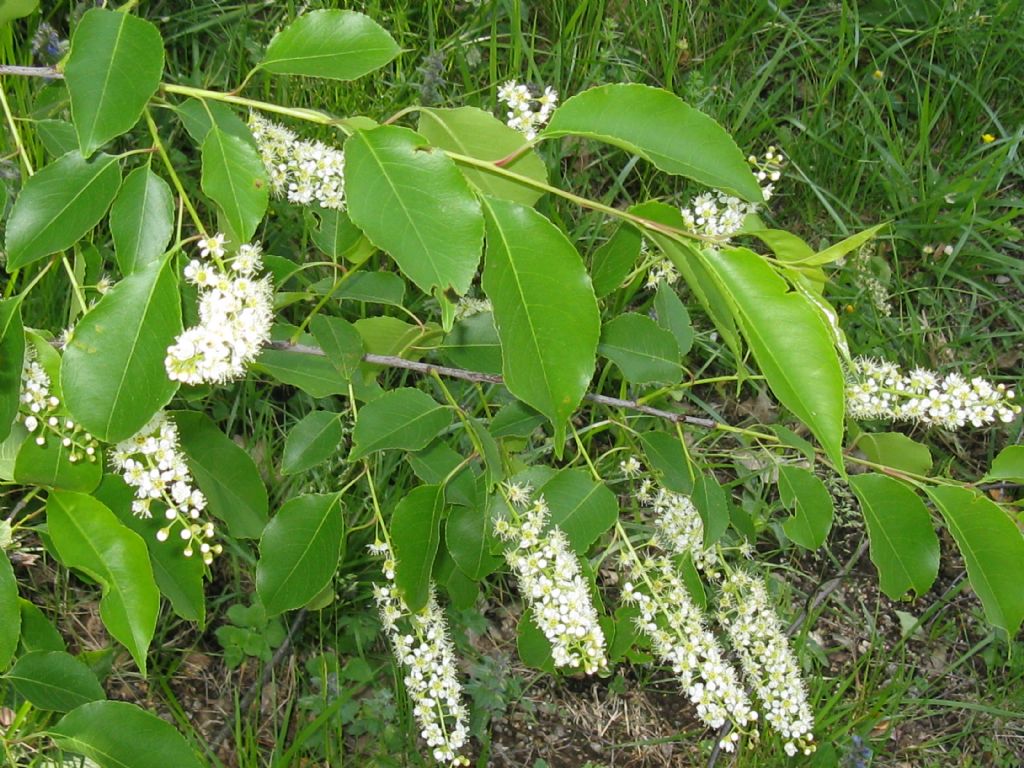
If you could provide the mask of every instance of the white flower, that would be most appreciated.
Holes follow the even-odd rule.
[[[587,581],[583,578],[579,564],[564,533],[557,526],[543,532],[550,512],[543,497],[539,497],[521,514],[511,507],[512,521],[497,520],[494,527],[495,534],[511,545],[505,554],[506,560],[517,574],[521,593],[532,609],[534,621],[551,644],[554,664],[559,667],[581,668],[587,675],[606,668],[605,639],[591,597]],[[516,495],[520,497],[525,487],[520,487]],[[527,503],[520,501],[513,504],[524,507]]]
[[[201,238],[197,244],[200,250],[200,255],[204,258],[213,257],[217,259],[222,258],[225,253],[224,247],[226,239],[222,232],[212,236]]]
[[[558,93],[549,86],[535,96],[530,92],[532,87],[509,80],[498,89],[498,99],[508,107],[507,118],[507,125],[524,134],[529,141],[536,137],[537,130],[547,123],[558,102]]]
[[[78,424],[66,415],[58,398],[52,394],[50,377],[40,363],[36,361],[33,346],[27,345],[23,359],[18,411],[16,417],[33,437],[35,443],[40,446],[46,445],[48,437],[53,437],[67,452],[68,462],[75,463],[84,459],[91,462],[96,460],[95,456],[99,446],[96,440]]]
[[[323,208],[340,210],[345,208],[344,186],[344,156],[343,151],[317,141],[301,141],[291,130],[271,122],[253,112],[250,116],[249,124],[275,194],[285,196],[290,202],[305,205],[316,202]]]

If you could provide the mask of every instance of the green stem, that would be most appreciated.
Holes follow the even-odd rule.
[[[205,228],[198,214],[186,192],[177,174],[161,140],[155,123],[149,110],[145,109],[144,114],[149,131],[159,154],[180,198],[188,211],[198,231],[206,234]]]
[[[0,101],[18,153],[22,160],[29,176],[33,175],[34,171],[20,136],[15,119],[10,109],[4,88],[0,87]]]

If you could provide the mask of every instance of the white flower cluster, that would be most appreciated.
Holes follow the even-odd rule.
[[[45,446],[48,435],[52,435],[68,452],[68,462],[75,463],[83,459],[94,463],[98,447],[97,441],[78,424],[61,412],[61,401],[52,393],[50,377],[39,363],[34,359],[33,348],[28,345],[22,367],[20,402],[18,417],[39,446]]]
[[[142,518],[151,519],[153,501],[165,505],[164,516],[167,524],[158,530],[156,537],[161,542],[168,540],[173,530],[179,527],[179,536],[185,542],[184,555],[191,558],[197,550],[205,563],[209,564],[223,550],[221,545],[208,543],[214,534],[214,523],[200,520],[207,504],[205,496],[195,487],[184,457],[180,450],[176,425],[161,410],[138,433],[116,445],[110,456],[111,463],[121,474],[126,483],[134,489],[133,514]]]
[[[876,273],[873,266],[874,248],[873,242],[869,241],[862,246],[848,258],[842,257],[835,261],[835,266],[847,269],[852,273],[852,281],[861,288],[879,314],[888,317],[892,316],[893,310],[888,289]]]
[[[806,691],[795,659],[776,615],[771,606],[763,579],[738,570],[725,581],[719,600],[719,621],[726,630],[739,657],[745,677],[765,707],[765,720],[785,738],[784,749],[792,757],[799,752],[809,755],[814,751],[813,716],[807,701]]]
[[[492,311],[492,304],[489,298],[477,298],[466,296],[462,296],[454,307],[454,316],[456,320],[465,319],[478,314]]]
[[[165,368],[170,379],[190,384],[221,383],[244,376],[246,365],[257,357],[263,345],[269,340],[273,314],[272,288],[268,279],[255,277],[261,267],[261,250],[259,244],[242,245],[224,268],[224,235],[218,234],[198,241],[202,258],[212,257],[214,264],[194,259],[185,268],[185,278],[199,287],[199,324],[184,330],[167,350]]]
[[[737,197],[718,190],[714,190],[696,196],[680,209],[687,228],[696,234],[725,239],[737,233],[742,227],[747,216],[758,212],[760,205],[743,201]],[[774,185],[781,177],[781,168],[784,162],[784,156],[774,147],[769,147],[762,161],[752,155],[747,159],[756,169],[755,176],[762,185],[762,194],[765,201],[769,200],[774,192]]]
[[[511,502],[511,519],[495,520],[494,529],[498,537],[513,544],[505,553],[505,558],[519,578],[520,590],[532,609],[534,621],[551,644],[554,663],[557,667],[582,668],[587,675],[606,668],[605,640],[586,580],[582,576],[580,566],[564,532],[556,526],[545,532],[550,511],[542,495],[530,501],[531,491],[530,487],[511,485],[506,492]]]
[[[411,612],[394,585],[394,558],[387,543],[376,543],[370,547],[371,552],[384,557],[382,569],[388,584],[375,586],[373,592],[383,626],[390,638],[396,658],[405,670],[404,682],[413,704],[413,712],[421,728],[421,734],[437,762],[454,766],[470,765],[468,759],[459,753],[468,741],[467,710],[462,700],[462,691],[457,676],[453,646],[448,634],[443,614],[437,602],[432,585],[427,605],[420,612]]]
[[[627,559],[632,581],[624,583],[623,601],[638,606],[640,613],[636,623],[639,630],[651,639],[654,650],[658,657],[672,668],[697,711],[698,717],[711,728],[717,729],[729,722],[735,727],[720,741],[721,749],[733,752],[741,734],[758,719],[758,712],[753,709],[736,673],[713,634],[707,628],[700,608],[694,603],[671,561],[665,556],[649,557],[642,560],[631,553]],[[756,729],[750,727],[750,734],[756,737]]]
[[[548,85],[541,93],[538,87],[535,91],[529,85],[508,81],[498,89],[498,99],[508,107],[507,118],[507,125],[524,134],[529,141],[536,137],[538,129],[545,125],[558,103],[558,94]]]
[[[287,197],[290,202],[302,205],[308,205],[315,201],[323,208],[340,210],[345,208],[344,176],[344,156],[343,151],[318,141],[299,140],[295,133],[283,126],[272,122],[255,113],[250,113],[249,126],[267,171],[273,193]]]
[[[1021,406],[1011,403],[1016,394],[1002,384],[994,385],[979,376],[968,380],[955,372],[942,377],[935,372],[920,367],[906,374],[894,363],[860,357],[848,363],[846,387],[846,410],[852,418],[863,419],[909,420],[952,430],[970,424],[977,427],[997,421],[1010,422],[1021,412]]]
[[[654,482],[649,478],[644,478],[637,493],[638,499],[649,507],[654,517],[657,542],[665,549],[679,555],[689,555],[696,567],[702,570],[712,570],[718,562],[717,550],[705,547],[703,521],[698,511],[689,497],[660,487],[655,488]]]

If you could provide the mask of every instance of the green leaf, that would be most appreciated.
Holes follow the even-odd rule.
[[[177,277],[169,257],[163,263],[155,262],[121,280],[82,317],[68,341],[61,366],[61,380],[68,411],[85,429],[103,441],[114,443],[130,437],[145,425],[156,412],[169,402],[179,385],[168,378],[164,364],[167,349],[182,330],[181,310]]]
[[[320,10],[305,13],[274,36],[259,67],[269,72],[344,80],[354,80],[385,65],[397,56],[401,49],[388,32],[366,15],[348,10]]]
[[[779,260],[792,263],[797,263],[805,261],[814,255],[814,251],[801,237],[784,230],[766,229],[744,232],[744,234],[756,237],[766,244],[773,252]]]
[[[29,15],[36,10],[39,4],[39,0],[4,0],[0,5],[0,25],[6,24],[14,19],[21,18]]]
[[[100,221],[116,195],[122,180],[117,157],[101,154],[87,161],[75,150],[46,166],[26,181],[12,208],[6,227],[7,270],[11,271],[73,246]]]
[[[373,254],[373,249],[361,232],[352,222],[345,211],[322,208],[313,212],[319,220],[319,227],[311,228],[310,234],[317,247],[327,255],[336,260],[343,258],[353,262],[360,263]],[[350,273],[348,279],[361,277],[363,273]]]
[[[125,180],[110,210],[109,221],[117,262],[123,275],[128,275],[160,260],[170,241],[174,228],[174,201],[170,188],[164,180],[152,172],[147,165],[133,170]]]
[[[309,354],[296,350],[279,350],[264,348],[252,367],[256,371],[265,373],[283,383],[298,387],[315,398],[322,398],[335,394],[348,394],[349,381],[341,376],[331,361],[322,355]],[[289,340],[295,328],[282,324],[275,324],[272,330],[272,338],[276,341]],[[314,345],[317,341],[309,334],[301,334],[297,342],[303,345]]]
[[[654,304],[658,325],[671,332],[677,343],[680,357],[685,357],[691,349],[694,341],[694,333],[689,314],[674,288],[663,281],[657,286]]]
[[[206,613],[204,579],[206,569],[201,557],[184,557],[185,543],[179,539],[161,542],[157,538],[157,532],[166,522],[160,514],[148,519],[138,517],[131,511],[135,493],[118,474],[106,474],[93,496],[111,510],[124,525],[139,535],[147,546],[154,577],[160,592],[168,599],[175,614],[187,621],[196,622],[201,628],[205,625]]]
[[[676,267],[737,360],[743,357],[739,336],[729,300],[723,293],[709,268],[703,255],[694,248],[684,245],[656,230],[648,229],[644,233]],[[628,209],[631,213],[654,222],[682,229],[687,228],[678,208],[660,202],[652,201]]]
[[[648,463],[652,469],[659,473],[661,484],[671,491],[688,495],[692,493],[696,476],[692,464],[677,435],[661,431],[651,431],[640,434],[640,438]]]
[[[445,525],[445,537],[447,549],[460,570],[473,580],[480,581],[495,571],[501,565],[502,559],[491,554],[491,549],[494,539],[491,524],[489,499],[485,497],[482,504],[475,506],[455,506],[450,513]]]
[[[705,251],[706,263],[718,278],[721,288],[732,300],[743,332],[772,391],[781,403],[805,423],[822,445],[826,454],[836,468],[843,468],[842,441],[844,426],[844,379],[831,334],[813,304],[804,295],[789,290],[787,283],[779,277],[761,256],[747,249],[733,248],[724,251]]]
[[[832,498],[824,484],[814,473],[801,467],[785,465],[779,467],[778,486],[781,500],[786,507],[793,510],[794,514],[782,523],[783,530],[792,541],[804,549],[815,550],[825,542],[832,525],[834,511]]]
[[[611,237],[595,251],[591,261],[590,273],[596,297],[600,299],[610,294],[621,286],[628,276],[638,260],[641,249],[642,239],[640,232],[634,227],[622,222]]]
[[[62,637],[52,623],[37,606],[25,599],[19,599],[21,626],[21,635],[20,642],[23,652],[28,653],[36,651],[66,651],[66,646]]]
[[[105,768],[203,768],[185,739],[172,725],[132,704],[118,701],[98,701],[79,706],[64,717],[48,731],[60,748],[87,756]]]
[[[657,383],[672,384],[681,380],[682,370],[679,360],[679,347],[673,335],[660,327],[649,317],[635,313],[625,313],[614,318],[605,324],[602,331],[598,352],[611,360],[617,365],[628,382],[639,385]]]
[[[414,487],[395,507],[390,524],[390,535],[396,561],[395,582],[410,610],[417,611],[427,604],[432,568],[440,541],[440,522],[445,503],[443,487],[436,485]]]
[[[509,127],[489,113],[474,107],[467,106],[447,109],[421,109],[417,131],[433,145],[444,150],[491,162],[503,159],[523,149],[528,143],[523,134]],[[482,168],[467,166],[460,168],[467,180],[484,194],[530,206],[540,198],[544,192]],[[501,168],[541,183],[547,184],[547,168],[535,151],[529,150]]]
[[[376,451],[388,449],[418,450],[423,448],[446,427],[451,423],[451,413],[422,391],[411,388],[398,388],[387,392],[366,405],[359,411],[353,431],[353,447],[349,458],[353,461]]]
[[[154,632],[159,608],[159,596],[145,543],[138,535],[120,523],[112,511],[94,498],[78,493],[58,491],[50,494],[46,507],[48,529],[54,546],[62,562],[68,567],[78,569],[99,583],[102,589],[100,615],[110,635],[126,646],[145,677],[146,671],[146,653]]]
[[[870,461],[895,469],[919,475],[926,475],[930,472],[933,462],[930,450],[926,445],[916,442],[902,433],[887,432],[883,433],[864,433],[856,440],[856,445]]]
[[[146,105],[159,86],[164,64],[163,41],[157,28],[150,22],[125,12],[95,8],[86,12],[75,29],[71,42],[71,51],[64,68],[65,81],[71,101],[71,110],[82,154],[87,156],[111,139],[128,131],[138,122]]]
[[[881,590],[892,599],[900,599],[912,588],[918,596],[925,593],[933,583],[937,574],[939,562],[939,544],[929,513],[915,492],[897,480],[880,474],[872,473],[849,477],[849,482],[860,503],[870,541],[870,557],[878,570]]]
[[[1015,445],[1004,448],[994,459],[990,469],[983,479],[983,482],[990,482],[1007,481],[1017,483],[1024,483],[1024,446]]]
[[[1006,511],[981,494],[966,488],[947,486],[927,488],[928,494],[939,509],[964,558],[970,583],[983,605],[986,617],[992,625],[1005,629],[1011,638],[1015,636],[1024,618],[1024,591],[1021,587],[1024,582],[1024,535]]]
[[[251,144],[214,126],[208,132],[202,144],[202,170],[201,183],[202,189],[218,206],[223,215],[225,229],[232,244],[239,245],[250,241],[266,211],[269,199],[268,184],[265,167],[256,150]]]
[[[354,377],[361,363],[364,352],[363,341],[355,327],[345,319],[338,317],[330,317],[318,314],[313,319],[310,327],[323,352],[342,378],[348,381]]]
[[[57,119],[47,119],[35,122],[36,132],[48,155],[55,157],[59,157],[69,152],[78,150],[78,140],[74,125],[68,121]]]
[[[507,437],[513,437],[528,438],[544,421],[544,416],[520,401],[516,400],[501,407],[491,420],[490,427],[491,434],[496,438]]]
[[[452,160],[444,152],[430,148],[423,138],[411,130],[395,126],[383,126],[373,130],[356,132],[345,144],[345,181],[350,217],[374,245],[392,256],[404,274],[426,293],[451,289],[465,295],[477,270],[483,239],[483,224],[479,202]]]
[[[11,682],[16,690],[36,708],[49,711],[66,712],[86,703],[105,699],[105,694],[94,672],[83,662],[63,651],[38,651],[28,653],[20,657],[14,666],[3,678]]]
[[[227,103],[190,98],[173,107],[191,138],[198,144],[202,144],[211,128],[215,125],[224,132],[252,144],[256,144],[247,125]]]
[[[603,483],[597,482],[585,471],[578,469],[562,469],[537,490],[537,495],[543,495],[550,509],[550,525],[562,529],[574,551],[582,556],[599,537],[614,525],[618,518],[619,508],[615,496]]]
[[[0,670],[5,669],[10,662],[17,647],[21,631],[21,617],[19,603],[19,595],[17,581],[10,561],[6,553],[0,548]]]
[[[541,134],[542,138],[575,135],[598,139],[645,158],[663,171],[692,179],[706,186],[730,192],[751,202],[762,202],[760,187],[743,154],[730,136],[715,120],[687,104],[668,91],[639,84],[611,84],[590,89],[567,100],[553,114],[548,126]]]
[[[727,529],[730,519],[728,499],[724,490],[714,477],[708,474],[700,474],[695,478],[692,501],[701,517],[704,528],[703,542],[705,547],[710,547],[718,541]]]
[[[328,411],[313,411],[308,414],[290,430],[286,438],[283,452],[281,470],[282,474],[289,475],[307,470],[324,461],[337,452],[343,439],[343,431],[340,414]]]
[[[492,312],[482,312],[463,319],[455,323],[450,333],[446,335],[441,348],[445,355],[455,366],[483,373],[499,374],[502,368],[501,345],[494,325]]]
[[[10,433],[20,405],[21,376],[24,362],[25,346],[24,330],[21,314],[21,299],[16,297],[0,301],[0,442],[6,440]]]
[[[231,535],[238,538],[259,538],[268,519],[268,502],[267,493],[255,463],[245,451],[221,432],[211,419],[202,413],[191,411],[175,411],[169,413],[178,427],[180,443],[194,479],[207,499],[210,511],[227,524]]]
[[[256,572],[257,591],[268,615],[273,616],[288,610],[300,608],[311,600],[330,583],[337,568],[345,533],[339,493],[302,495],[291,499],[282,506],[266,526],[260,541],[260,557]]]
[[[849,253],[875,237],[879,231],[886,227],[888,223],[882,223],[851,236],[831,246],[808,259],[806,263],[810,265],[821,265],[833,262]]]
[[[600,317],[593,290],[579,254],[561,231],[535,210],[505,201],[487,200],[487,255],[482,280],[483,289],[492,302],[494,321],[501,342],[504,381],[511,393],[548,417],[555,429],[555,454],[561,455],[567,421],[587,391],[594,370],[596,349],[600,333]]]
[[[531,668],[538,669],[552,675],[556,672],[550,643],[534,620],[532,610],[527,608],[522,614],[517,624],[517,648],[521,661]]]
[[[18,450],[14,467],[14,478],[18,483],[85,492],[91,492],[100,482],[103,470],[101,460],[70,462],[69,457],[72,449],[64,447],[60,441],[50,435],[45,445],[39,447],[33,438],[23,440]]]
[[[403,306],[405,295],[405,283],[399,275],[391,272],[359,272],[352,275],[342,286],[335,295],[340,299],[348,299],[361,302],[386,304],[394,306]]]

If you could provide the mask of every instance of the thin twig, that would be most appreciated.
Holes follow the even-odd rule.
[[[865,539],[844,565],[837,576],[821,585],[816,591],[805,607],[789,626],[785,633],[786,637],[792,637],[799,629],[809,614],[825,601],[844,581],[868,548],[869,542]],[[707,768],[714,768],[721,753],[720,742],[732,729],[731,723],[727,723],[719,729],[716,741],[708,760]]]
[[[54,78],[63,79],[63,74],[53,67],[41,67],[10,65],[0,65],[0,75],[8,75],[32,77]]]
[[[479,383],[487,383],[504,385],[504,380],[501,376],[411,360],[396,356],[367,353],[361,358],[368,363],[409,370],[428,375],[437,375]],[[714,420],[696,417],[652,407],[633,400],[616,398],[588,392],[583,399],[596,404],[632,410],[676,423],[681,423],[712,429],[718,428],[720,424]],[[325,356],[323,350],[315,346],[285,342],[271,342],[268,346],[272,349],[318,356]]]

